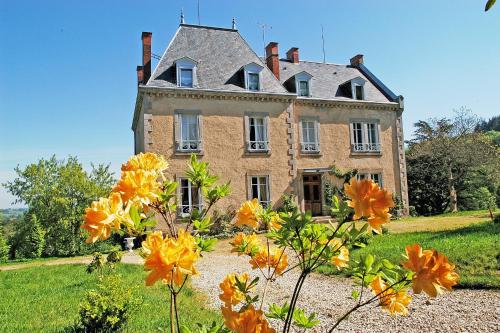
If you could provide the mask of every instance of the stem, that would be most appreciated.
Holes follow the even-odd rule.
[[[175,315],[176,320],[177,332],[180,333],[180,323],[178,314],[177,297],[177,293],[173,293],[173,299]]]
[[[171,333],[175,333],[174,318],[174,317],[173,292],[170,290],[170,326],[170,331]]]
[[[288,333],[291,327],[292,318],[296,305],[297,300],[304,282],[307,276],[310,272],[309,270],[304,270],[301,274],[295,286],[289,310],[286,317],[285,324],[283,329],[283,333]]]
[[[270,281],[270,279],[266,279],[266,281],[263,292],[260,306],[259,310],[261,310],[263,306],[265,297],[266,297],[267,288]]]

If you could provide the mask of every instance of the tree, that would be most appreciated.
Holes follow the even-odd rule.
[[[17,247],[15,250],[15,256],[22,258],[39,258],[42,254],[45,245],[44,232],[35,214],[26,215],[26,220],[24,224],[16,237],[17,241]]]
[[[84,210],[92,201],[102,196],[108,196],[114,181],[108,166],[99,165],[93,166],[91,172],[86,172],[78,161],[76,157],[70,157],[66,160],[57,160],[55,155],[48,159],[42,159],[35,163],[29,165],[22,169],[18,167],[15,170],[18,176],[13,180],[3,184],[10,193],[16,197],[16,203],[25,203],[28,207],[28,215],[35,214],[42,228],[45,232],[45,247],[42,255],[49,256],[72,255],[82,253],[84,248],[83,238],[81,234],[80,227]]]
[[[4,232],[2,227],[0,227],[0,262],[4,262],[7,261],[9,257],[10,247],[7,243],[6,239],[5,238]],[[1,218],[1,212],[0,214],[0,220]]]
[[[463,188],[464,180],[474,172],[478,172],[494,184],[498,184],[499,176],[497,171],[500,167],[499,150],[493,145],[490,138],[479,132],[475,131],[479,123],[479,118],[471,113],[466,107],[455,111],[455,117],[451,119],[444,118],[440,119],[431,119],[427,121],[420,121],[415,124],[415,138],[409,142],[408,157],[408,164],[418,167],[418,160],[426,160],[434,162],[425,171],[434,173],[433,177],[441,177],[435,180],[446,184],[448,191],[448,209],[453,212],[458,211],[458,191]],[[429,189],[443,184],[434,182],[424,186]],[[409,178],[415,177],[409,171]],[[410,186],[410,192],[416,189]],[[445,170],[446,177],[442,176]],[[417,172],[414,168],[411,172]]]

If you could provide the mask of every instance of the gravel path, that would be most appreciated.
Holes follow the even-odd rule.
[[[500,332],[500,292],[484,290],[471,290],[459,289],[433,300],[421,295],[415,295],[410,305],[410,315],[406,317],[392,317],[383,312],[379,308],[369,307],[363,308],[359,311],[354,313],[338,327],[337,332],[423,332],[427,333],[436,332]],[[308,312],[315,311],[322,323],[313,332],[324,332],[348,309],[354,305],[351,295],[352,283],[349,279],[312,274],[308,277],[298,302],[299,306]],[[251,267],[248,263],[248,257],[239,257],[235,254],[230,254],[230,249],[227,241],[221,241],[215,251],[204,255],[197,265],[200,275],[192,279],[193,286],[209,296],[210,306],[218,309],[222,303],[218,300],[219,289],[218,285],[228,273],[235,272],[241,273],[248,272],[257,277],[257,271],[251,271]],[[282,304],[290,298],[298,273],[291,271],[277,279],[269,289],[266,303],[274,303]]]

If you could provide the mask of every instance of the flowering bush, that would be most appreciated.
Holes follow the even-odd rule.
[[[225,327],[215,324],[210,327],[200,326],[200,332],[223,332],[228,329],[236,333],[275,332],[267,318],[280,319],[283,332],[289,332],[293,326],[302,330],[313,328],[319,323],[315,313],[307,314],[297,306],[297,301],[307,276],[323,265],[332,265],[340,269],[349,269],[360,287],[353,290],[354,305],[329,329],[330,333],[350,314],[360,308],[377,302],[383,310],[393,315],[408,315],[407,307],[411,300],[408,290],[412,287],[414,293],[424,292],[433,298],[457,284],[458,276],[446,256],[433,250],[424,250],[417,244],[406,247],[406,261],[400,265],[368,255],[355,262],[348,257],[351,246],[362,246],[360,242],[368,232],[381,233],[383,225],[390,221],[390,209],[394,206],[393,195],[370,180],[357,181],[354,177],[344,188],[346,198],[332,197],[332,212],[336,217],[335,223],[316,224],[309,213],[301,213],[297,208],[280,213],[260,205],[257,199],[244,202],[237,213],[235,225],[257,230],[266,229],[266,235],[238,233],[231,242],[232,252],[249,258],[249,267],[258,271],[264,280],[261,295],[256,294],[259,277],[251,279],[249,274],[230,274],[220,283],[221,293],[219,297],[223,304],[221,310]],[[195,188],[200,189],[204,200],[202,208],[193,210],[183,226],[175,223],[176,211],[176,183],[166,179],[163,173],[169,165],[161,156],[152,153],[140,154],[131,158],[122,168],[122,175],[110,196],[95,202],[86,210],[82,227],[89,232],[88,243],[108,238],[111,232],[123,230],[133,236],[147,235],[140,252],[145,259],[144,267],[148,274],[144,283],[151,285],[160,282],[167,285],[170,293],[170,332],[190,332],[179,321],[177,298],[189,276],[198,275],[195,265],[202,252],[211,250],[216,240],[206,237],[211,225],[210,209],[221,199],[229,194],[229,184],[215,185],[218,178],[210,173],[207,163],[198,161],[193,154],[188,165],[186,176]],[[289,302],[281,305],[265,303],[266,293],[276,279],[292,270],[300,272]],[[149,232],[146,228],[154,226],[157,214],[165,220],[167,232]]]

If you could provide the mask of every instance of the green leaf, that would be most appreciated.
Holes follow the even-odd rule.
[[[358,290],[357,289],[353,289],[351,295],[354,300],[357,300],[359,298],[360,294]]]
[[[374,256],[370,254],[367,254],[364,259],[363,261],[366,272],[368,272],[370,271],[375,260]]]
[[[129,213],[130,216],[135,225],[138,225],[141,219],[139,211],[137,207],[135,206],[131,206]]]
[[[488,1],[485,7],[485,11],[486,11],[490,10],[493,5],[495,4],[496,0],[488,0]]]

